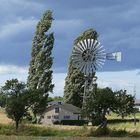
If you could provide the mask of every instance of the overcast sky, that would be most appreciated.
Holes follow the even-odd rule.
[[[37,23],[44,12],[44,11],[49,9],[53,11],[54,20],[50,31],[53,31],[55,35],[55,46],[53,52],[54,62],[53,69],[55,74],[54,77],[55,86],[54,94],[59,95],[63,95],[64,79],[66,75],[69,57],[71,54],[71,50],[73,45],[73,41],[80,33],[89,28],[94,28],[98,32],[99,36],[99,40],[106,50],[106,52],[122,51],[122,62],[108,61],[107,60],[102,70],[97,73],[100,85],[112,86],[115,90],[118,86],[118,89],[121,88],[120,85],[127,88],[125,85],[136,85],[137,92],[137,96],[140,97],[140,52],[140,0],[69,0],[71,1],[62,0],[0,0],[0,83],[4,83],[4,81],[11,78],[16,77],[20,79],[26,81],[30,57],[33,36],[36,28]],[[109,84],[109,81],[115,81],[115,85]]]

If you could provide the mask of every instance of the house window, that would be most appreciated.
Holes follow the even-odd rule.
[[[58,102],[59,105],[61,105],[61,102]]]
[[[64,116],[64,119],[70,119],[70,116],[66,115],[68,116]]]
[[[59,113],[59,108],[57,108],[59,107],[55,108],[55,113]]]
[[[54,115],[53,118],[55,119],[59,119],[59,116],[58,115]]]
[[[51,116],[47,116],[47,119],[51,119]]]

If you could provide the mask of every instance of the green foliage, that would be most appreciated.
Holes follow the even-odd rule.
[[[98,89],[97,92],[94,92],[94,91],[90,93],[91,95],[89,99],[88,99],[84,108],[83,109],[83,116],[86,117],[88,117],[95,125],[95,122],[94,120],[98,120],[97,121],[96,123],[99,124],[102,122],[105,117],[108,112],[109,114],[109,111],[113,111],[114,110],[115,102],[116,104],[115,99],[115,95],[111,89],[109,88],[106,88],[102,89]]]
[[[62,136],[75,136],[80,134],[79,131],[80,130],[67,130],[59,129],[48,127],[43,127],[29,126],[25,126],[23,125],[19,127],[18,133],[14,130],[14,126],[12,125],[0,125],[0,135],[13,135],[28,136],[44,136],[42,137],[49,136],[59,136],[57,137]]]
[[[88,122],[87,120],[63,120],[62,119],[61,124],[66,125],[74,125],[81,126],[89,123]]]
[[[124,129],[125,130],[120,130],[112,129],[114,130],[110,130],[109,136],[112,137],[124,137],[129,135],[129,133]]]
[[[130,114],[134,113],[135,109],[134,108],[134,103],[135,101],[134,96],[130,95],[132,94],[127,94],[126,90],[122,91],[124,90],[120,90],[120,91],[115,92],[116,104],[117,102],[116,106],[116,110],[114,112],[123,118],[126,116],[130,115]]]
[[[97,130],[91,129],[91,134],[89,134],[95,137],[105,136],[109,135],[110,129],[106,127],[101,128],[99,127],[100,128],[95,129]]]
[[[84,86],[83,86],[85,81],[84,74],[83,74],[76,69],[73,65],[72,62],[72,61],[70,56],[69,65],[68,72],[67,76],[65,80],[64,95],[64,101],[68,103],[69,103],[81,108],[82,107],[82,103],[83,99],[82,97],[84,92]],[[97,39],[98,36],[96,31],[93,29],[87,29],[89,30],[84,31],[81,35],[74,40],[74,45],[76,45],[79,41],[89,38],[93,39]]]
[[[40,94],[37,98],[33,98],[37,100],[33,102],[36,104],[32,105],[33,112],[38,114],[34,114],[34,116],[39,115],[45,110],[47,100],[49,93],[53,91],[54,84],[52,84],[52,75],[53,71],[51,69],[53,62],[52,54],[52,50],[54,46],[54,37],[53,33],[47,33],[51,26],[53,18],[52,15],[52,11],[48,10],[49,11],[46,11],[41,19],[38,23],[36,29],[35,35],[32,44],[32,48],[31,59],[30,63],[28,80],[27,85],[29,89],[33,91],[32,93],[33,95],[33,92],[37,92]],[[35,94],[36,97],[36,93]]]
[[[7,96],[6,110],[8,117],[14,120],[16,124],[16,129],[18,129],[18,125],[24,115],[26,111],[27,101],[25,97],[26,97],[27,92],[25,83],[21,82],[20,83],[17,79],[13,79],[11,80],[7,80],[5,84],[2,88],[3,92],[4,93],[9,96]]]
[[[103,89],[97,89],[97,92],[92,91],[90,94],[91,95],[88,99],[84,108],[83,109],[83,116],[86,117],[87,117],[92,121],[93,125],[98,125],[105,121],[106,117],[106,116],[109,112],[113,112],[118,114],[119,115],[123,116],[123,117],[131,114],[134,113],[134,97],[132,95],[126,94],[127,93],[122,91],[122,90],[117,92],[113,92],[110,88],[105,88]]]
[[[129,122],[130,124],[130,122],[134,123],[134,119],[109,119],[108,122],[108,124],[114,124],[125,123]],[[139,119],[136,119],[136,122],[139,122]]]
[[[6,104],[7,95],[5,94],[1,91],[0,92],[0,107],[4,107],[3,108],[7,105]]]
[[[66,129],[62,129],[47,127],[46,127],[28,126],[30,125],[26,126],[23,125],[19,127],[19,129],[18,133],[14,130],[14,126],[12,125],[1,125],[0,123],[0,135],[5,135],[10,136],[16,135],[21,136],[36,136],[37,139],[37,135],[40,140],[40,138],[39,136],[47,137],[48,140],[48,136],[64,137],[67,136],[76,137],[76,140],[79,135],[81,140],[82,138],[80,137],[85,137],[83,138],[86,139],[87,135],[89,140],[89,137],[107,137],[107,139],[111,139],[108,137],[127,137],[127,139],[129,139],[128,137],[140,137],[140,132],[136,131],[127,131],[124,129],[112,129],[105,127],[107,128],[96,128],[98,129],[92,128],[88,128],[85,126],[81,129],[71,129],[73,130]],[[27,138],[28,137],[24,138],[27,139]],[[29,138],[32,139],[32,137]],[[1,136],[0,137],[1,140]],[[44,139],[46,139],[45,137]],[[67,138],[68,140],[68,137]]]
[[[54,101],[63,101],[63,97],[60,96],[56,96],[52,98]]]
[[[82,33],[81,32],[81,36],[80,34],[75,40],[74,43],[75,46],[79,41],[86,39],[97,39],[98,37],[98,33],[96,32],[97,31],[91,28],[89,29],[88,29]]]
[[[52,12],[50,11],[46,11],[43,16],[39,23],[38,23],[33,41],[32,48],[31,58],[29,72],[28,83],[28,87],[32,89],[38,89],[43,88],[45,93],[52,91],[54,85],[52,83],[51,85],[52,76],[52,72],[51,67],[53,62],[53,58],[51,56],[54,43],[54,40],[53,33],[46,34],[46,32],[50,29],[52,22],[53,18],[52,17]]]
[[[46,95],[47,96],[42,96],[42,91],[43,93],[42,89],[38,89],[34,90],[29,90],[29,93],[26,98],[27,98],[28,102],[28,108],[29,106],[32,111],[34,115],[35,114],[36,115],[36,114],[41,116],[42,114],[45,110],[46,109],[48,96]],[[36,120],[36,116],[33,116],[35,117],[34,120],[35,118]]]
[[[53,97],[48,97],[48,102],[55,101],[63,101],[63,97],[59,96],[55,96]]]
[[[109,129],[108,127],[104,127],[102,128],[98,127],[96,130],[92,129],[91,130],[91,131],[90,135],[96,137],[101,137],[105,136],[110,137],[124,137],[129,135],[129,134],[125,129],[123,130]]]

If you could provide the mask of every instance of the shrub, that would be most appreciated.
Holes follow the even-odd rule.
[[[63,120],[62,119],[61,124],[66,125],[74,125],[81,126],[89,123],[88,122],[87,120]]]
[[[101,128],[99,127],[100,128],[95,129],[97,130],[91,129],[90,135],[95,137],[104,136],[108,136],[110,132],[110,129],[106,127]]]
[[[127,131],[125,130],[119,130],[113,129],[115,130],[111,130],[109,134],[109,136],[114,137],[122,137],[127,136]]]
[[[128,134],[130,135],[127,136],[132,137],[140,137],[140,133],[136,131],[134,131]]]
[[[59,121],[55,121],[52,123],[56,125],[61,124]]]
[[[112,119],[107,121],[109,124],[120,123],[133,122],[134,122],[134,119]],[[139,119],[136,119],[136,122],[139,122]]]
[[[92,121],[92,125],[95,126],[97,126],[101,124],[102,122],[103,121],[99,118],[94,118]]]

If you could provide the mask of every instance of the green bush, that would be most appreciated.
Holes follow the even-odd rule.
[[[95,137],[104,136],[108,136],[110,132],[110,129],[106,127],[101,128],[99,127],[100,128],[95,129],[97,130],[91,129],[90,135]]]
[[[0,125],[0,135],[17,135],[17,132],[15,130],[15,126],[13,125]]]
[[[98,118],[94,118],[92,121],[92,125],[95,126],[97,126],[101,124],[102,122],[102,120]]]
[[[66,125],[74,125],[81,126],[89,123],[87,122],[89,121],[83,120],[63,120],[62,119],[61,124]]]
[[[109,124],[120,123],[135,122],[134,121],[134,119],[111,119],[107,121]],[[139,122],[139,119],[136,119],[136,122]]]
[[[129,133],[125,130],[118,130],[114,129],[112,130],[106,127],[101,128],[99,127],[100,128],[95,129],[97,130],[91,129],[90,136],[99,137],[103,136],[114,137],[123,137],[128,136]],[[138,135],[137,133],[136,135]]]
[[[136,131],[134,131],[128,134],[130,135],[127,136],[132,137],[140,137],[140,133]]]
[[[110,130],[109,136],[114,137],[123,137],[128,135],[127,131],[125,130],[120,130],[112,129],[114,130]]]
[[[61,124],[59,121],[55,121],[52,123],[56,125]]]

